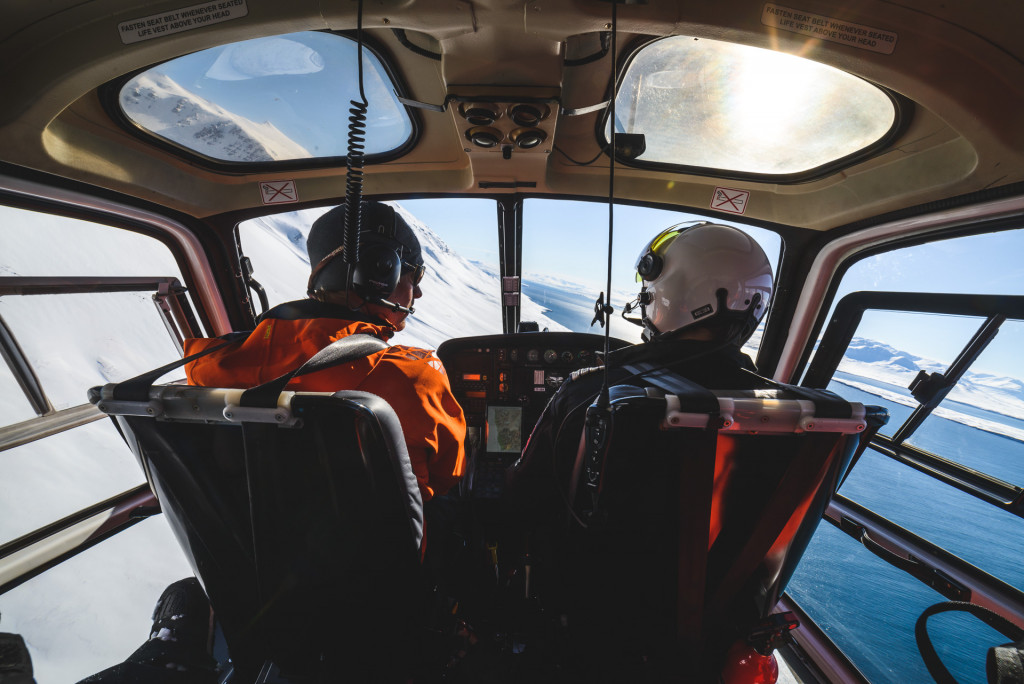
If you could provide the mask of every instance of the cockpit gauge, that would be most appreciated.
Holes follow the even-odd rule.
[[[544,351],[544,361],[549,364],[555,363],[558,359],[558,354],[554,349],[549,349]]]
[[[561,361],[564,363],[571,363],[574,358],[573,352],[566,350],[561,353]]]
[[[540,354],[539,350],[535,349],[530,349],[527,353],[527,362],[537,362],[540,358]]]

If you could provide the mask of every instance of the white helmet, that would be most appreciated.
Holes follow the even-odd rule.
[[[757,242],[741,230],[725,225],[702,222],[695,224],[678,224],[663,231],[646,246],[636,261],[637,277],[644,284],[638,299],[643,313],[644,339],[652,339],[673,335],[690,326],[716,320],[734,324],[728,335],[738,345],[752,334],[767,309],[773,286],[771,264]]]

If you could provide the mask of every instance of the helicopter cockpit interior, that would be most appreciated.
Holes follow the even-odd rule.
[[[896,682],[997,680],[999,660],[1024,651],[1024,450],[1024,125],[1024,9],[1005,5],[909,0],[684,3],[637,0],[141,0],[135,3],[12,0],[3,7],[0,136],[0,658],[0,681],[80,681],[123,662],[157,630],[150,610],[167,586],[193,575],[212,608],[202,681],[547,681]],[[248,334],[276,307],[308,298],[310,227],[331,208],[366,200],[390,205],[414,233],[423,254],[415,310],[389,343],[429,351],[465,421],[463,475],[446,496],[423,502],[397,415],[385,399],[340,386],[337,395],[274,383],[262,388],[189,386],[183,379],[188,340]],[[639,266],[660,236],[710,224],[739,229],[764,252],[771,281],[767,305],[737,351],[750,358],[749,386],[698,384],[675,371],[691,358],[647,362],[649,281]],[[554,432],[559,455],[537,463],[524,450],[565,386],[604,379],[608,393],[572,407],[583,428]],[[332,364],[353,364],[380,350],[340,344]],[[520,488],[538,472],[553,496],[542,506]]]

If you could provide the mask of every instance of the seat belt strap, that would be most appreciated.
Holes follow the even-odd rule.
[[[308,374],[363,358],[377,352],[388,349],[390,345],[376,337],[361,332],[340,339],[323,348],[299,367],[289,372],[263,384],[245,391],[240,398],[239,405],[249,407],[275,408],[280,394],[293,378]]]
[[[371,335],[358,333],[340,339],[323,348],[299,367],[266,383],[245,391],[241,398],[240,406],[266,407],[275,408],[280,393],[291,379],[365,357],[373,353],[389,348],[387,343]],[[222,336],[223,343],[157,368],[116,384],[113,389],[112,399],[126,401],[148,401],[151,387],[163,375],[205,356],[248,338],[252,331],[243,331]]]
[[[223,343],[200,352],[162,366],[116,384],[113,389],[112,399],[130,401],[148,401],[150,389],[157,379],[170,372],[200,358],[238,342],[243,341],[248,338],[252,331],[230,333],[221,337]]]
[[[807,492],[818,492],[837,456],[836,450],[843,436],[837,433],[808,433],[775,490],[767,506],[760,514],[756,525],[749,534],[746,542],[707,603],[706,612],[712,616],[724,609],[743,583],[757,568],[783,532],[799,507],[811,504],[806,498]]]

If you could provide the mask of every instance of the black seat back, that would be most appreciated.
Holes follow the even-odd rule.
[[[269,660],[291,673],[323,667],[322,655],[348,673],[376,661],[397,666],[397,657],[407,649],[402,636],[414,629],[423,528],[422,502],[395,413],[383,399],[365,392],[343,391],[333,395],[283,392],[276,409],[239,407],[239,391],[170,385],[151,388],[149,402],[116,401],[110,387],[93,390],[94,402],[114,419],[139,460],[171,526],[207,592],[226,637],[236,669],[251,673]]]
[[[716,393],[718,412],[690,412],[676,398],[640,388],[632,392],[612,391],[610,443],[600,465],[588,464],[584,448],[578,456],[573,485],[576,515],[589,524],[585,530],[576,525],[570,545],[567,584],[577,624],[585,626],[577,639],[584,651],[630,653],[639,661],[662,656],[667,667],[714,677],[725,649],[737,639],[748,635],[773,609],[855,453],[888,418],[884,409],[847,404],[833,395],[826,410],[849,417],[815,416],[822,408],[785,390]]]

